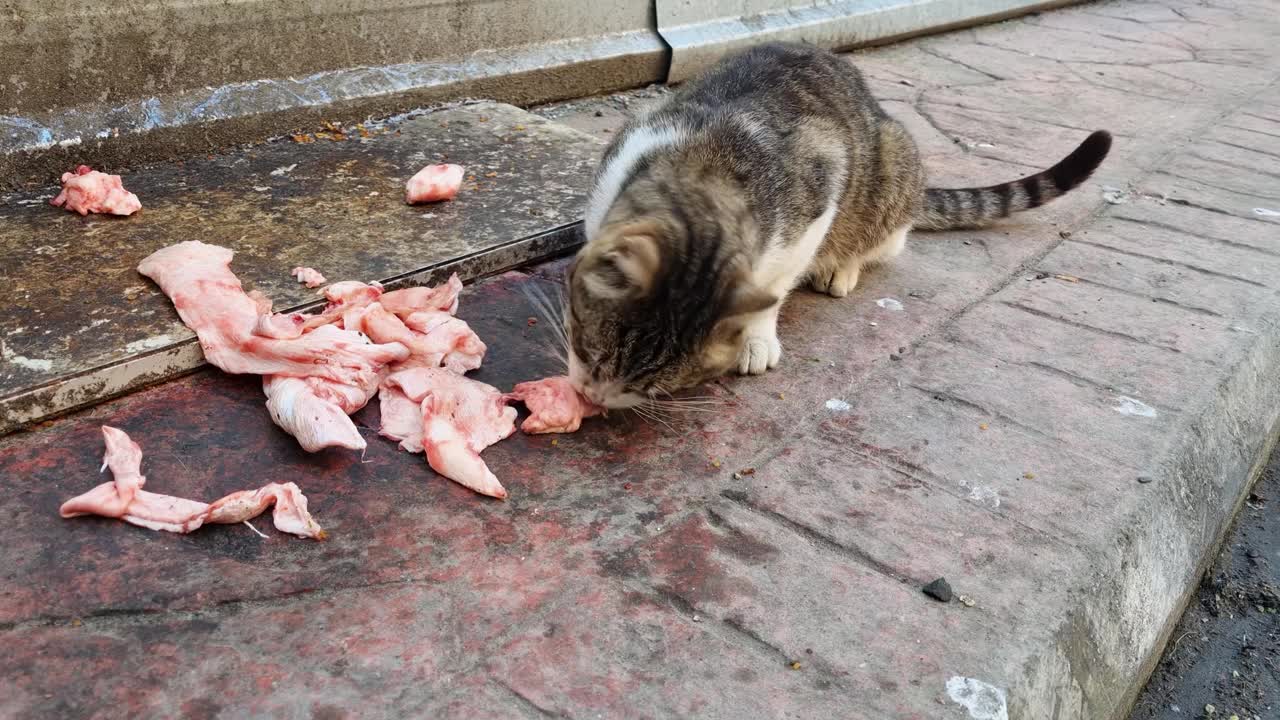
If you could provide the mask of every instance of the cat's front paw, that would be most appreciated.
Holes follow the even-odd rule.
[[[782,350],[780,342],[775,335],[757,335],[747,337],[739,353],[738,364],[739,373],[745,375],[759,375],[776,366],[780,360]]]
[[[838,298],[846,297],[857,285],[860,274],[860,266],[855,263],[831,271],[823,269],[809,276],[809,284],[813,290]]]

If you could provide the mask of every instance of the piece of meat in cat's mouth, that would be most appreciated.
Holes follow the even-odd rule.
[[[523,402],[531,413],[521,426],[521,430],[530,434],[559,433],[571,433],[578,430],[584,418],[601,414],[604,409],[577,391],[567,376],[558,376],[517,384],[507,397],[512,400]]]

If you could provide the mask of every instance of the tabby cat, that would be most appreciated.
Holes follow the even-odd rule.
[[[885,114],[852,64],[832,53],[803,45],[769,44],[730,56],[624,127],[602,157],[585,217],[586,242],[569,270],[566,317],[570,378],[590,399],[611,408],[630,407],[727,373],[760,374],[778,363],[782,352],[775,330],[780,307],[791,290],[805,281],[815,290],[842,298],[855,287],[863,266],[901,253],[908,231],[977,227],[1055,199],[1085,181],[1109,153],[1109,133],[1095,131],[1074,152],[1050,169],[1013,182],[975,189],[927,189],[918,150],[902,124]]]

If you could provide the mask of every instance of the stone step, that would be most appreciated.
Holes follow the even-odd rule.
[[[6,277],[0,295],[0,433],[185,373],[204,363],[193,333],[180,322],[166,297],[135,269],[139,261],[160,247],[192,239],[231,247],[237,254],[232,267],[248,289],[262,290],[280,310],[306,309],[319,304],[318,292],[298,284],[288,273],[297,265],[313,266],[330,279],[378,280],[390,286],[433,283],[455,271],[466,281],[562,253],[578,243],[578,224],[601,141],[508,105],[482,102],[395,121],[343,139],[284,140],[231,153],[144,168],[124,176],[125,186],[140,197],[145,208],[133,217],[79,216],[47,204],[55,189],[0,196],[0,250]],[[467,166],[467,179],[456,201],[423,206],[407,206],[403,197],[405,181],[424,164],[446,160]]]

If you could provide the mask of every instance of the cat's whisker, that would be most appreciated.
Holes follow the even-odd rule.
[[[658,422],[674,433],[676,429],[669,423],[670,418],[666,417],[650,405],[644,404],[633,407],[637,414],[644,418]]]
[[[563,322],[563,304],[558,311],[548,297],[535,285],[526,285],[524,289],[529,300],[536,313],[541,316],[545,326],[550,327],[551,333],[547,349],[550,356],[559,362],[567,372],[569,344],[566,329]]]
[[[723,406],[727,404],[723,399],[674,399],[670,400],[656,399],[653,401],[663,405],[674,406]]]
[[[564,313],[564,302],[561,296],[559,304],[554,304],[541,289],[534,285],[526,285],[524,289],[531,304],[553,335],[553,342],[558,343],[566,360],[566,367],[569,347],[569,343]]]
[[[693,410],[712,411],[720,409],[724,407],[726,403],[721,400],[703,400],[681,399],[668,400],[656,399],[651,399],[650,403],[656,406],[673,410]]]
[[[646,425],[652,426],[651,418],[642,411],[637,406],[635,414],[644,421]]]
[[[661,409],[669,413],[713,413],[719,411],[715,408],[707,408],[687,406],[688,407],[665,407]]]

